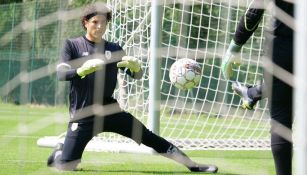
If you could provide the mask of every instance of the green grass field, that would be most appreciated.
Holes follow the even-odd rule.
[[[60,172],[50,168],[46,167],[46,160],[53,149],[38,147],[36,144],[37,139],[43,136],[52,135],[57,135],[65,131],[66,125],[68,118],[66,107],[23,106],[18,106],[7,104],[0,104],[0,156],[0,175],[31,174],[39,175],[56,174],[198,174],[196,173],[191,173],[184,167],[176,163],[161,156],[142,154],[85,152],[83,156],[82,162],[78,168],[78,171],[70,172]],[[270,151],[217,151],[192,151],[186,152],[192,159],[202,163],[208,163],[215,164],[220,168],[217,174],[230,175],[242,174],[251,175],[266,175],[275,174],[273,160]]]

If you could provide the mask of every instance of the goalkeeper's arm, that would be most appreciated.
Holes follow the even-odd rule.
[[[260,5],[258,4],[262,2],[261,0],[260,1],[253,1],[250,5],[252,8],[248,8],[246,12],[241,18],[235,32],[234,38],[233,39],[236,44],[240,46],[244,45],[257,28],[262,18],[264,13],[264,9],[262,8],[253,8],[255,7]],[[263,6],[265,5],[263,4],[259,6]]]
[[[254,32],[257,28],[261,20],[264,13],[264,9],[258,8],[249,8],[246,12],[241,18],[238,26],[235,32],[235,35],[229,46],[225,55],[224,55],[221,67],[222,73],[225,79],[230,79],[233,75],[233,66],[235,65],[239,66],[240,64],[240,60],[238,56],[238,53],[240,53],[242,47]],[[253,1],[251,5],[252,7],[256,6],[255,2],[264,2],[260,0],[261,1]]]
[[[72,49],[71,51],[72,46],[71,41],[67,39],[64,43],[64,46],[61,52],[61,57],[60,62],[56,67],[57,76],[60,81],[63,81],[70,80],[76,76],[76,69],[72,68],[74,67],[71,63],[72,53]]]
[[[136,79],[141,79],[143,75],[143,71],[141,67],[141,61],[134,57],[130,56],[124,56],[121,61],[117,63],[117,67],[121,69],[133,78]]]
[[[104,63],[101,59],[97,58],[93,58],[95,59],[90,59],[84,62],[80,67],[76,69],[72,69],[71,65],[70,65],[66,63],[61,63],[57,65],[57,71],[58,79],[63,81],[64,80],[69,80],[75,77],[81,78],[81,79],[90,74],[102,68],[102,66]]]
[[[57,76],[60,81],[64,81],[69,80],[75,77],[76,75],[76,69],[72,69],[71,65],[68,64],[68,63],[62,62],[64,63],[59,63],[56,67]]]
[[[61,63],[58,64],[56,68],[57,74],[58,79],[62,81],[68,80],[72,80],[74,78],[83,78],[87,75],[92,73],[102,68],[103,62],[102,60],[98,58],[90,59],[83,57],[85,58],[80,58],[72,60],[72,53],[73,53],[72,49],[73,47],[71,42],[69,39],[65,41],[63,51],[62,49],[61,58]],[[82,62],[82,65],[80,66],[79,62]]]

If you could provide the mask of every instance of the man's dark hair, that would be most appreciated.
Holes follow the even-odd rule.
[[[87,21],[94,16],[99,15],[105,15],[108,22],[112,19],[112,12],[111,10],[106,4],[102,3],[94,3],[96,4],[92,4],[86,7],[83,14],[81,18],[82,25],[85,30],[85,21]]]

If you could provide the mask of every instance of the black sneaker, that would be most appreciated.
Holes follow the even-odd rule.
[[[209,165],[199,164],[195,165],[197,166],[189,167],[189,170],[192,172],[198,172],[213,173],[217,173],[218,169],[218,167],[214,165]]]
[[[236,94],[240,96],[243,102],[242,107],[245,109],[253,110],[258,100],[253,99],[248,96],[247,92],[249,87],[241,85],[239,82],[233,82],[232,84],[232,88]]]
[[[63,143],[58,143],[55,147],[53,152],[52,153],[49,157],[47,161],[47,166],[50,167],[54,167],[55,156],[58,151],[62,151],[63,149]]]

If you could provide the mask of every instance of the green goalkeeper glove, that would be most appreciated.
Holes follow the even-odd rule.
[[[240,66],[241,61],[238,55],[241,50],[241,47],[243,46],[237,45],[232,39],[231,42],[227,50],[225,55],[224,56],[221,67],[222,73],[225,79],[227,80],[233,76],[233,66]]]
[[[121,59],[123,60],[117,63],[117,67],[124,67],[129,68],[131,72],[139,72],[141,69],[141,61],[134,57],[130,56],[125,56]]]
[[[92,73],[102,68],[103,62],[101,59],[99,59],[95,58],[97,59],[92,59],[88,60],[85,62],[83,64],[80,68],[77,69],[77,74],[82,78],[83,78],[87,75]]]

